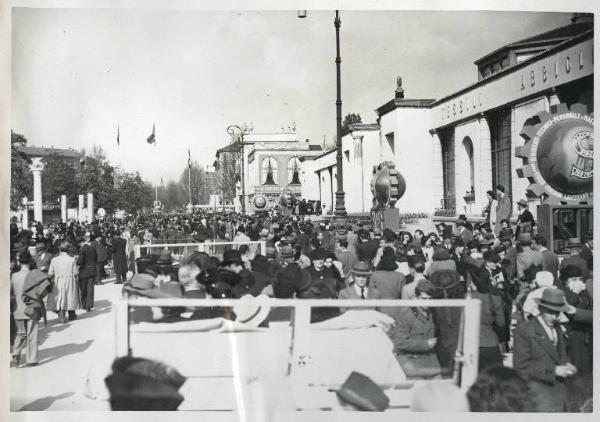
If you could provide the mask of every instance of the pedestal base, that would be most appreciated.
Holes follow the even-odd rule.
[[[400,228],[400,219],[399,210],[396,208],[386,208],[383,212],[383,229],[389,228],[396,233]]]

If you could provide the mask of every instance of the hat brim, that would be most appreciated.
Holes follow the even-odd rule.
[[[548,304],[546,303],[542,303],[542,299],[540,298],[534,298],[534,302],[540,307],[548,309],[559,312],[568,312],[570,309],[569,305],[565,304],[561,305],[562,306]]]
[[[362,275],[367,276],[372,274],[372,272],[370,271],[358,271],[352,270],[351,273],[357,275]]]
[[[226,266],[232,264],[236,264],[243,265],[243,261],[239,260],[226,260],[228,261],[223,261],[221,264],[221,266]]]

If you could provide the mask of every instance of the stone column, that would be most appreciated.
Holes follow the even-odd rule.
[[[67,199],[66,195],[61,195],[61,221],[64,223],[66,223],[67,219]]]
[[[360,191],[356,202],[359,202],[360,204],[356,211],[360,211],[364,212],[367,208],[365,201],[365,180],[364,176],[363,153],[363,141],[364,135],[352,133],[353,140],[354,144],[354,168],[352,172],[355,178],[358,185],[360,185]],[[353,190],[349,190],[350,194]]]
[[[444,194],[443,172],[442,153],[441,142],[438,133],[434,130],[429,130],[432,137],[432,157],[433,157],[431,170],[432,170],[433,187],[434,197],[433,199],[434,209],[430,211],[432,212],[437,208],[442,208],[442,201]]]
[[[30,169],[33,173],[34,195],[34,220],[39,222],[43,222],[43,218],[42,205],[43,201],[42,196],[42,183],[41,174],[44,169],[45,165],[41,158],[37,157],[32,159],[32,164],[30,165]]]
[[[476,161],[476,165],[479,169],[476,173],[476,199],[478,207],[482,210],[488,205],[487,190],[495,190],[495,188],[492,184],[493,179],[492,174],[491,141],[491,134],[488,122],[484,114],[479,114],[479,132],[478,153],[478,157]]]
[[[22,199],[23,208],[24,206],[24,211],[22,217],[22,229],[26,230],[29,228],[28,213],[28,206],[29,202],[27,196]]]
[[[94,202],[93,193],[88,193],[87,196],[87,220],[90,224],[94,219]]]
[[[85,198],[83,194],[79,194],[81,195],[78,195],[78,217],[77,217],[79,222],[83,222],[84,220],[84,215],[83,217],[84,211],[84,202]]]

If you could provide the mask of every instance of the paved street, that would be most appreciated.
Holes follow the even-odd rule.
[[[107,402],[89,399],[84,396],[85,379],[98,348],[93,346],[102,333],[113,332],[113,319],[111,301],[120,298],[121,285],[115,285],[111,279],[106,279],[104,284],[95,288],[95,308],[90,312],[78,311],[78,320],[65,324],[60,324],[55,313],[48,312],[48,326],[44,327],[42,321],[39,334],[39,365],[35,367],[10,369],[10,397],[11,411],[70,410],[107,410]],[[112,353],[109,347],[106,353]]]

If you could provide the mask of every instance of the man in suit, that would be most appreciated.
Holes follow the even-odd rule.
[[[532,380],[532,387],[538,406],[538,411],[545,412],[562,412],[567,410],[568,395],[567,380],[577,373],[577,369],[568,361],[565,336],[558,322],[561,312],[568,312],[572,309],[566,303],[564,293],[559,289],[549,289],[544,290],[541,298],[536,300],[540,314],[532,319],[523,321],[517,326],[514,336],[514,346],[513,367],[524,376]]]
[[[124,280],[125,280],[128,266],[127,265],[127,255],[126,251],[127,243],[125,239],[121,237],[121,232],[117,229],[114,233],[113,238],[112,248],[113,256],[113,265],[116,278],[115,284],[123,284]]]
[[[97,271],[97,261],[96,248],[91,243],[93,235],[89,232],[86,232],[84,236],[84,241],[80,248],[77,264],[79,267],[79,283],[81,295],[81,300],[83,308],[89,312],[93,308],[94,300],[94,283]]]
[[[510,197],[505,193],[505,189],[503,185],[497,185],[496,188],[497,199],[496,214],[496,220],[494,228],[494,233],[498,236],[501,226],[500,222],[504,219],[510,219],[512,211],[512,203]]]
[[[543,270],[552,273],[555,283],[558,279],[558,275],[559,261],[558,256],[552,251],[547,248],[547,241],[544,237],[540,235],[536,235],[532,240],[532,248],[541,252],[543,257]]]
[[[338,297],[340,299],[381,299],[381,295],[377,289],[369,285],[371,273],[369,263],[365,261],[357,261],[352,268],[352,274],[349,286],[340,291]],[[342,312],[345,312],[349,308],[341,308]],[[364,310],[369,308],[360,308]]]
[[[434,350],[437,340],[431,310],[426,307],[410,307],[404,306],[397,308],[394,315],[395,325],[390,335],[394,346],[394,352],[407,377],[432,378],[440,374],[441,368]],[[426,300],[435,297],[436,289],[432,283],[424,278],[416,282],[415,294],[418,299]]]

